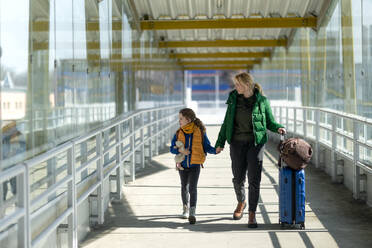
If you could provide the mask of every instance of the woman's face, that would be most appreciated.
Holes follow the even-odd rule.
[[[242,83],[239,81],[235,79],[232,81],[234,81],[234,85],[236,90],[237,90],[238,94],[244,94],[244,92],[246,92],[251,88],[246,84]]]
[[[190,120],[189,120],[180,113],[179,114],[179,123],[180,127],[182,127],[188,124],[189,122],[190,124]]]

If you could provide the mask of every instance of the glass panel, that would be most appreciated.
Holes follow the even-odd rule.
[[[30,131],[27,127],[29,122],[29,116],[26,115],[28,105],[26,104],[27,92],[29,57],[29,0],[12,1],[0,0],[0,123],[1,127],[0,134],[0,158],[1,162],[0,171],[5,169],[27,158],[26,149],[30,148],[26,145],[31,142]],[[14,182],[15,178],[10,180]]]
[[[362,26],[362,65],[357,64],[355,69],[357,82],[356,94],[357,98],[357,114],[370,118],[372,118],[372,94],[369,92],[372,92],[372,86],[371,82],[372,72],[372,48],[371,50],[372,42],[372,12],[368,10],[372,9],[372,0],[365,0],[361,1],[361,12],[362,18],[361,22]]]

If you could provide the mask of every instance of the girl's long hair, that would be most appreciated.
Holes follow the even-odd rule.
[[[193,121],[197,127],[198,126],[200,128],[203,134],[206,132],[206,129],[204,125],[200,119],[196,117],[196,115],[194,111],[192,109],[188,108],[184,108],[179,111],[179,113],[190,121]]]
[[[260,94],[263,95],[263,91],[261,85],[257,83],[254,82],[253,77],[252,75],[246,72],[241,72],[243,73],[236,74],[234,77],[236,81],[246,84],[250,86],[253,86],[253,89],[257,89]]]

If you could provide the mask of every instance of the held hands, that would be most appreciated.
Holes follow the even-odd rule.
[[[224,148],[218,147],[216,149],[216,154],[218,154],[222,151],[223,151]]]
[[[284,134],[282,135],[286,134],[286,129],[284,128],[279,128],[278,131],[279,134]]]

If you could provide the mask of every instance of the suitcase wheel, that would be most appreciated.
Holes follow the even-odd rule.
[[[300,226],[301,229],[305,229],[305,223],[301,223]]]

